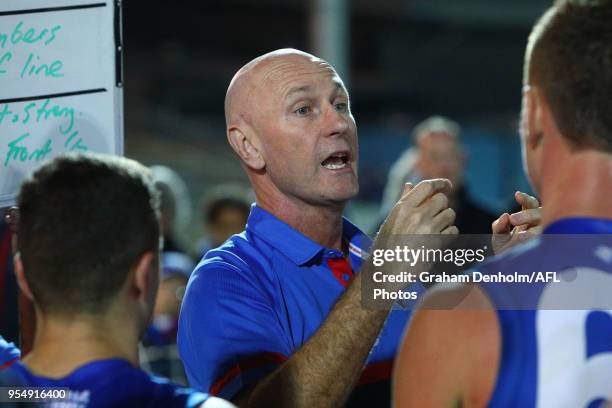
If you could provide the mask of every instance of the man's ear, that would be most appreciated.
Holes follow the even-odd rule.
[[[33,295],[29,285],[25,277],[23,265],[19,252],[16,252],[13,258],[15,272],[18,285],[23,294],[31,301],[35,301]]]
[[[229,143],[233,149],[247,166],[255,170],[262,170],[265,166],[265,161],[263,157],[257,137],[251,132],[242,129],[237,126],[228,127],[227,136]]]
[[[130,293],[132,294],[141,301],[154,303],[159,283],[159,259],[152,250],[143,254],[138,260],[132,270],[130,286]]]
[[[527,92],[528,126],[528,130],[527,137],[525,141],[528,147],[533,150],[541,143],[544,135],[543,126],[543,109],[545,109],[545,103],[540,88],[533,86],[526,91]]]

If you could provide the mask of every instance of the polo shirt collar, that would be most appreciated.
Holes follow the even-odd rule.
[[[247,223],[246,230],[255,234],[270,245],[274,247],[284,254],[293,262],[299,266],[304,265],[327,249],[323,246],[307,237],[270,213],[253,203]],[[349,243],[350,258],[355,257],[364,258],[371,243],[370,238],[349,221],[343,217],[343,236]]]

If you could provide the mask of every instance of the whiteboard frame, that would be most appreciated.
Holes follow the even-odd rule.
[[[123,51],[123,25],[122,0],[91,0],[87,1],[69,0],[49,0],[45,3],[46,7],[36,7],[34,5],[40,5],[40,0],[22,0],[6,5],[3,0],[3,6],[0,10],[0,17],[10,12],[19,10],[30,11],[34,10],[49,11],[52,9],[66,9],[83,8],[88,6],[104,4],[108,7],[112,7],[113,21],[112,33],[115,50],[113,63],[115,74],[114,86],[108,91],[113,102],[114,114],[114,137],[110,139],[114,141],[115,150],[107,153],[124,156],[124,110],[123,87]],[[14,191],[6,194],[0,194],[0,210],[9,206],[15,205],[18,193],[18,191]],[[49,160],[45,160],[33,168],[33,170]],[[18,3],[18,7],[12,5]]]

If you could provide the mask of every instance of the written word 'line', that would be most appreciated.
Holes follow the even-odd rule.
[[[0,99],[0,104],[5,103],[13,103],[45,99],[57,98],[73,96],[89,94],[108,92],[106,88],[98,88],[96,89],[92,89],[61,93],[41,95],[25,97],[9,99]]]
[[[97,3],[77,5],[70,6],[54,7],[43,8],[33,9],[15,10],[9,11],[0,11],[0,16],[5,16],[27,14],[40,13],[49,12],[64,11],[73,10],[86,9],[91,8],[106,7],[107,3],[103,2],[101,3]]]

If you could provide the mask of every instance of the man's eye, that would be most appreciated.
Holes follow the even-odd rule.
[[[336,103],[335,105],[335,109],[338,111],[346,111],[347,109],[347,104],[345,103]]]
[[[308,106],[303,106],[305,107],[301,107],[296,110],[295,113],[302,116],[305,115],[309,114],[311,112],[311,108]]]

